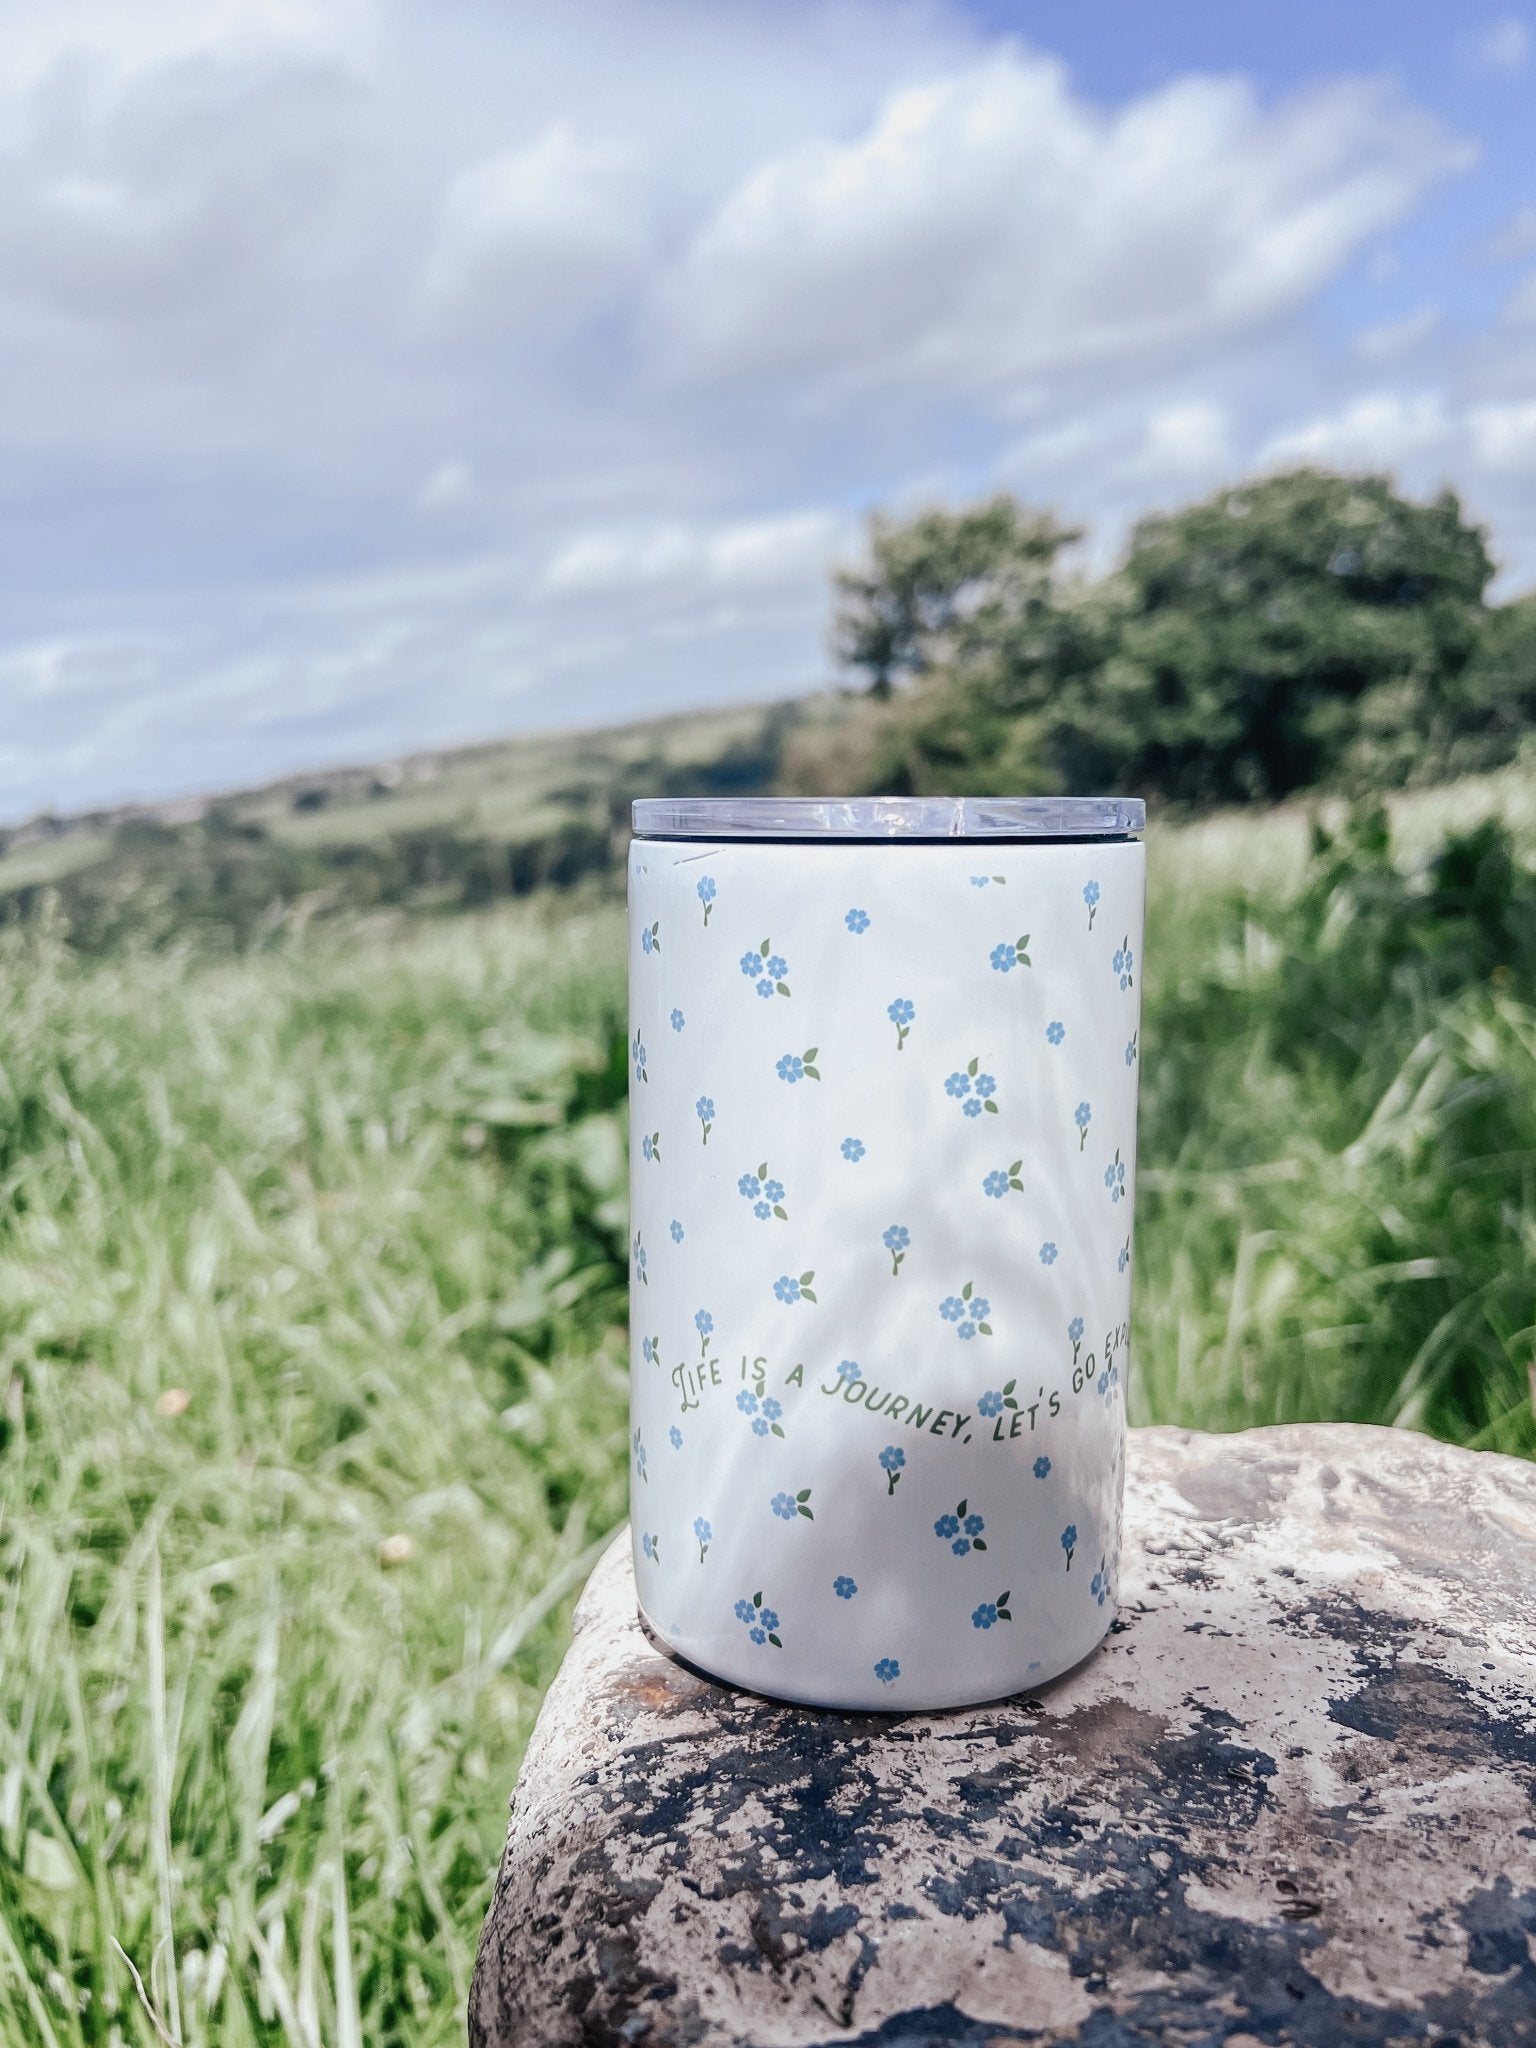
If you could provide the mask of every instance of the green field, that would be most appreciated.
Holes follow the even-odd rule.
[[[0,1497],[6,1611],[0,1791],[0,2040],[66,2044],[156,2040],[127,1959],[170,2035],[189,2043],[444,2043],[462,2039],[464,1993],[518,1760],[593,1549],[625,1512],[625,1265],[622,909],[599,876],[563,893],[447,918],[387,912],[275,923],[241,951],[162,942],[74,952],[44,912],[0,935],[0,1340],[5,1345]],[[1216,1427],[1329,1415],[1402,1423],[1531,1455],[1536,1449],[1529,1394],[1536,1293],[1536,890],[1528,869],[1534,787],[1517,774],[1400,800],[1396,865],[1369,825],[1313,855],[1302,811],[1227,817],[1153,835],[1132,1416]],[[1498,825],[1442,850],[1444,828],[1502,815]],[[318,835],[331,809],[283,814]]]

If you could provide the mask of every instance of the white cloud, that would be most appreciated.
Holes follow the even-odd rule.
[[[416,497],[417,508],[427,514],[450,514],[463,511],[474,503],[476,484],[473,468],[464,457],[449,457],[436,464],[424,479]]]
[[[666,328],[682,365],[727,377],[830,371],[981,389],[1080,366],[1190,352],[1273,321],[1301,303],[1369,236],[1399,220],[1425,186],[1465,160],[1437,124],[1376,88],[1338,86],[1265,111],[1241,81],[1182,80],[1106,116],[1073,96],[1059,64],[1009,50],[963,72],[894,95],[857,141],[809,143],[761,166],[728,197],[660,288]]]
[[[1441,322],[1437,307],[1426,305],[1400,319],[1376,325],[1357,334],[1354,341],[1355,352],[1364,360],[1373,363],[1386,363],[1411,353],[1433,335]]]
[[[644,178],[630,151],[618,144],[579,136],[568,122],[555,122],[527,146],[501,152],[458,171],[446,192],[437,242],[429,262],[425,291],[436,308],[458,322],[498,327],[554,324],[590,309],[595,300],[630,277],[646,253]]]
[[[1492,402],[1472,407],[1466,417],[1472,452],[1480,463],[1492,470],[1518,472],[1536,481],[1536,400],[1512,402]]]
[[[1525,71],[1531,52],[1531,34],[1524,22],[1512,15],[1492,22],[1471,41],[1470,54],[1477,68],[1508,77],[1516,77]]]
[[[1304,463],[1338,469],[1397,470],[1406,462],[1453,449],[1456,428],[1443,394],[1429,390],[1406,395],[1390,392],[1368,393],[1336,411],[1287,428],[1271,438],[1260,452],[1261,461],[1272,468]]]
[[[726,589],[757,590],[824,582],[827,566],[835,551],[852,538],[850,522],[836,514],[814,510],[761,519],[727,522],[711,529],[668,523],[625,533],[601,532],[576,536],[562,547],[545,568],[544,587],[555,596],[582,596],[685,587],[706,591]]]

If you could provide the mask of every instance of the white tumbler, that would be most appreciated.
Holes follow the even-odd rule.
[[[629,872],[631,1191],[631,1515],[641,1615],[663,1645],[715,1676],[766,1694],[822,1706],[897,1711],[978,1703],[1042,1683],[1083,1659],[1113,1619],[1119,1550],[1129,1336],[1145,858],[1141,801],[1070,799],[662,800],[636,802]]]

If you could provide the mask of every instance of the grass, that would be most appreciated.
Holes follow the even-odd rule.
[[[454,919],[377,918],[282,932],[238,955],[147,947],[78,956],[45,920],[0,935],[0,1656],[0,2040],[48,2043],[455,2043],[516,1766],[590,1556],[625,1508],[622,911],[582,889]],[[1300,815],[1216,822],[1153,839],[1133,1411],[1206,1427],[1329,1415],[1417,1424],[1463,1440],[1536,1453],[1528,1391],[1536,1297],[1536,884],[1497,829],[1438,853],[1438,823],[1467,793],[1405,830],[1414,854],[1398,865],[1369,821],[1310,858]]]

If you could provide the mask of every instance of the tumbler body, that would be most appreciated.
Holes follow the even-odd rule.
[[[1071,840],[652,837],[635,838],[630,857],[631,1513],[640,1609],[662,1643],[712,1674],[754,1690],[820,1706],[898,1711],[980,1702],[1046,1681],[1087,1655],[1113,1619],[1119,1552],[1129,1341],[1145,849],[1136,836]]]

